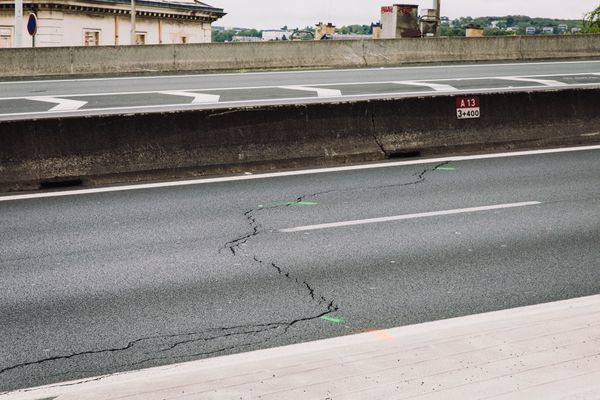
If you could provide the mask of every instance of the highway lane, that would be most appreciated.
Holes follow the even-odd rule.
[[[416,165],[400,165],[201,184],[0,202],[0,391],[304,341],[594,294],[600,293],[600,178],[600,149],[502,158],[443,160]],[[285,229],[340,222],[339,227],[286,233]],[[349,226],[344,222],[398,216],[411,218]],[[450,210],[452,215],[421,215]],[[464,210],[494,205],[495,209]]]
[[[38,118],[43,117],[157,111],[316,102],[431,95],[447,93],[525,90],[545,90],[564,87],[600,87],[600,60],[579,61],[461,65],[419,66],[391,68],[219,74],[127,77],[0,82],[0,120]]]

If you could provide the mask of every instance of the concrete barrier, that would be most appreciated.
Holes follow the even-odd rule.
[[[317,41],[176,45],[101,47],[90,48],[80,47],[21,49],[0,49],[0,77],[26,77],[39,76],[157,72],[239,70],[258,69],[392,66],[410,63],[457,62],[554,59],[600,57],[600,35],[550,35],[546,36],[523,36],[468,38],[435,38],[388,40],[342,41]]]
[[[216,173],[331,164],[382,159],[410,153],[428,155],[487,150],[600,143],[600,89],[569,89],[553,91],[486,94],[479,96],[481,104],[481,119],[457,120],[455,96],[445,96],[330,104],[289,105],[239,109],[186,111],[118,116],[94,116],[0,122],[0,191],[26,190],[65,184],[98,184],[179,177],[190,177]]]

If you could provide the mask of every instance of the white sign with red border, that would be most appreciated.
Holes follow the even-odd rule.
[[[480,107],[480,102],[479,97],[461,97],[456,99],[457,119],[471,119],[480,118],[481,114]]]

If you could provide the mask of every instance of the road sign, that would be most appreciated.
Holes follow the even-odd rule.
[[[457,116],[458,119],[469,119],[480,118],[481,113],[480,110],[480,102],[479,97],[474,96],[472,97],[462,97],[456,98],[456,102]]]
[[[28,33],[32,36],[36,36],[38,26],[37,22],[37,18],[35,14],[30,12],[27,24],[27,29]]]

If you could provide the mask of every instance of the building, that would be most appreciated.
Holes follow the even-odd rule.
[[[291,32],[287,30],[263,30],[262,33],[262,41],[266,41],[289,40],[293,32]]]
[[[261,42],[263,38],[251,36],[246,36],[234,35],[232,38],[232,42]]]
[[[319,22],[316,26],[314,38],[316,40],[323,40],[332,39],[336,32],[336,26],[331,23],[323,24],[325,23]]]
[[[382,38],[382,24],[380,23],[373,23],[371,24],[372,30],[372,38],[378,40]]]
[[[392,6],[385,6],[381,7],[382,39],[409,38],[421,37],[421,32],[419,27],[418,12],[418,5],[404,4],[395,4]]]
[[[336,33],[332,35],[331,39],[334,40],[369,40],[373,39],[373,35],[357,34],[340,34]]]
[[[465,36],[470,38],[477,37],[483,37],[484,35],[484,28],[478,25],[468,25],[465,29]]]
[[[26,22],[30,13],[35,13],[38,21],[38,29],[35,39],[35,47],[84,46],[114,46],[131,44],[131,2],[127,0],[24,0],[23,47],[32,47],[34,43],[26,28]],[[136,0],[136,25],[135,44],[178,44],[211,42],[211,24],[226,14],[222,10],[194,0]],[[0,0],[0,47],[14,47],[15,14],[14,0]]]
[[[558,28],[559,33],[566,33],[568,30],[568,25],[564,24],[560,24],[559,23]]]
[[[543,27],[542,29],[542,33],[545,34],[554,34],[554,28],[552,27]]]
[[[536,28],[534,27],[526,27],[525,32],[528,35],[534,35],[536,32]]]

